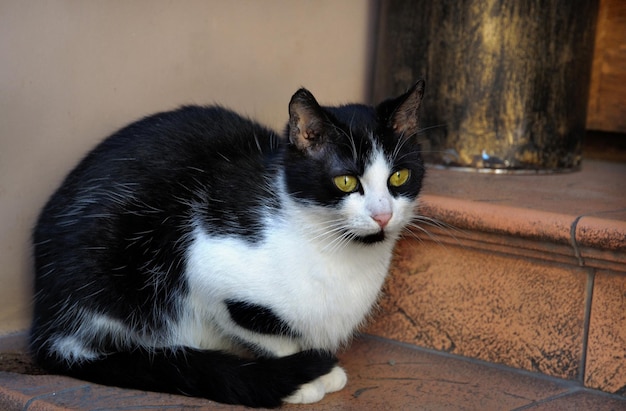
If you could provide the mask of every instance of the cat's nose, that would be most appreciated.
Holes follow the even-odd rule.
[[[379,225],[381,229],[385,228],[392,217],[392,213],[381,213],[373,215],[372,214],[372,219]]]

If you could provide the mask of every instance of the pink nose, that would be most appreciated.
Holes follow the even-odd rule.
[[[378,225],[379,225],[381,229],[385,228],[388,223],[392,217],[392,213],[383,213],[379,214],[372,215],[372,219],[375,220]]]

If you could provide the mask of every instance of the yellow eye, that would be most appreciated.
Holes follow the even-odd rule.
[[[337,188],[342,191],[348,193],[354,192],[358,186],[358,180],[355,176],[347,175],[339,175],[341,176],[334,177],[333,181]]]
[[[410,170],[406,169],[402,169],[394,172],[389,178],[389,183],[391,186],[398,187],[403,185],[409,180],[410,176]]]

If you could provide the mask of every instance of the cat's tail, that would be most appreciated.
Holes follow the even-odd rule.
[[[337,362],[336,357],[328,352],[314,350],[297,353],[290,356],[254,359],[246,359],[222,352],[197,350],[186,348],[153,350],[137,349],[130,352],[116,352],[91,361],[82,361],[69,366],[55,358],[38,356],[38,363],[50,371],[67,375],[101,384],[152,391],[184,394],[189,396],[202,397],[224,403],[271,408],[280,406],[285,398],[297,391],[300,386],[330,372]]]

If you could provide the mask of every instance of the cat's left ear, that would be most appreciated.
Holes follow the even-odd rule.
[[[325,130],[328,122],[325,114],[313,95],[306,88],[301,88],[293,95],[289,104],[289,116],[288,131],[290,142],[295,145],[298,149],[309,152],[317,152],[325,140]]]
[[[392,101],[396,104],[388,120],[388,126],[394,130],[398,134],[402,136],[409,137],[414,136],[419,131],[418,111],[423,97],[425,85],[424,80],[420,80],[405,93]]]

